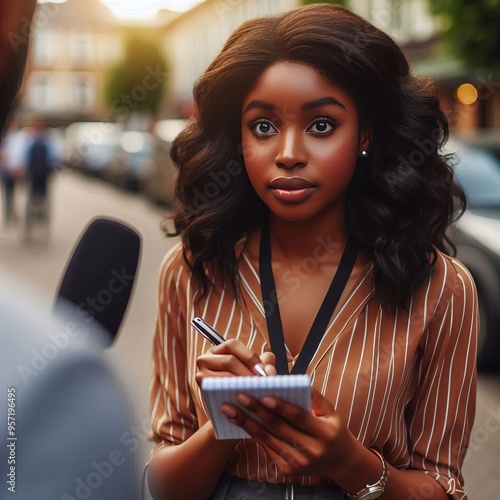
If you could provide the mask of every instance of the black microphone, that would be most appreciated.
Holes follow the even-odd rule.
[[[134,284],[140,252],[141,238],[135,230],[117,221],[105,219],[96,219],[89,224],[74,250],[63,277],[57,295],[54,308],[56,312],[69,313],[82,330],[102,337],[101,326],[105,328],[107,338],[98,340],[102,348],[111,345],[118,331],[127,308]]]

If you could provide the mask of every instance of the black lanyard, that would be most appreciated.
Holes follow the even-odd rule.
[[[329,321],[335,309],[345,287],[356,261],[358,249],[350,237],[347,242],[336,273],[309,332],[299,356],[290,373],[296,374],[305,373],[310,362],[315,353],[324,334]],[[276,357],[276,367],[278,374],[289,374],[284,338],[281,319],[277,299],[275,283],[272,270],[271,259],[271,250],[268,220],[263,225],[260,244],[259,269],[261,288],[264,305],[266,319],[272,350]]]

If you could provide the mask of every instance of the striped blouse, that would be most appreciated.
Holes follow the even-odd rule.
[[[391,465],[400,469],[421,469],[436,479],[452,499],[466,499],[461,471],[475,412],[476,379],[477,299],[475,286],[467,269],[457,260],[438,252],[438,259],[433,274],[414,296],[408,310],[399,308],[390,313],[382,308],[375,295],[372,262],[365,267],[349,296],[338,308],[307,370],[314,387],[332,402],[354,435],[366,446],[379,450]],[[190,326],[193,316],[202,316],[226,338],[237,338],[258,354],[270,349],[257,269],[250,260],[243,239],[236,247],[238,262],[238,289],[236,295],[230,288],[214,287],[202,300],[197,300],[200,290],[183,259],[180,243],[171,249],[162,263],[159,285],[159,302],[153,350],[154,367],[151,390],[152,435],[156,445],[151,454],[166,446],[178,444],[188,439],[209,418],[195,378],[197,357],[210,348],[209,343]],[[238,477],[273,483],[319,484],[320,476],[282,477],[255,441],[248,439],[237,443],[225,471]],[[414,498],[421,498],[423,492],[415,492]]]

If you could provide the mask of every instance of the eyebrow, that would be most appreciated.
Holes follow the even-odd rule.
[[[302,110],[310,110],[319,107],[330,105],[338,106],[345,110],[346,109],[344,105],[339,101],[336,99],[332,97],[325,97],[316,100],[310,101],[306,103],[302,106]]]
[[[325,97],[303,103],[302,110],[305,111],[324,106],[331,105],[340,107],[345,110],[345,106],[339,101],[332,97]],[[275,111],[275,106],[269,103],[263,101],[255,100],[251,101],[245,109],[243,113],[244,114],[253,109],[260,109],[268,111]]]

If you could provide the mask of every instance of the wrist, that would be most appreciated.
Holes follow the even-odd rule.
[[[385,490],[389,476],[389,468],[387,463],[384,457],[377,451],[373,449],[370,449],[371,452],[379,458],[381,464],[382,470],[380,478],[374,483],[367,483],[362,489],[358,490],[355,494],[351,494],[347,493],[348,498],[351,500],[373,500],[381,497],[385,492]]]
[[[349,437],[350,446],[344,454],[344,459],[331,475],[331,479],[347,493],[355,498],[357,494],[363,490],[369,485],[377,485],[384,475],[385,476],[383,464],[384,459],[377,455],[377,452],[366,448],[351,432]]]

